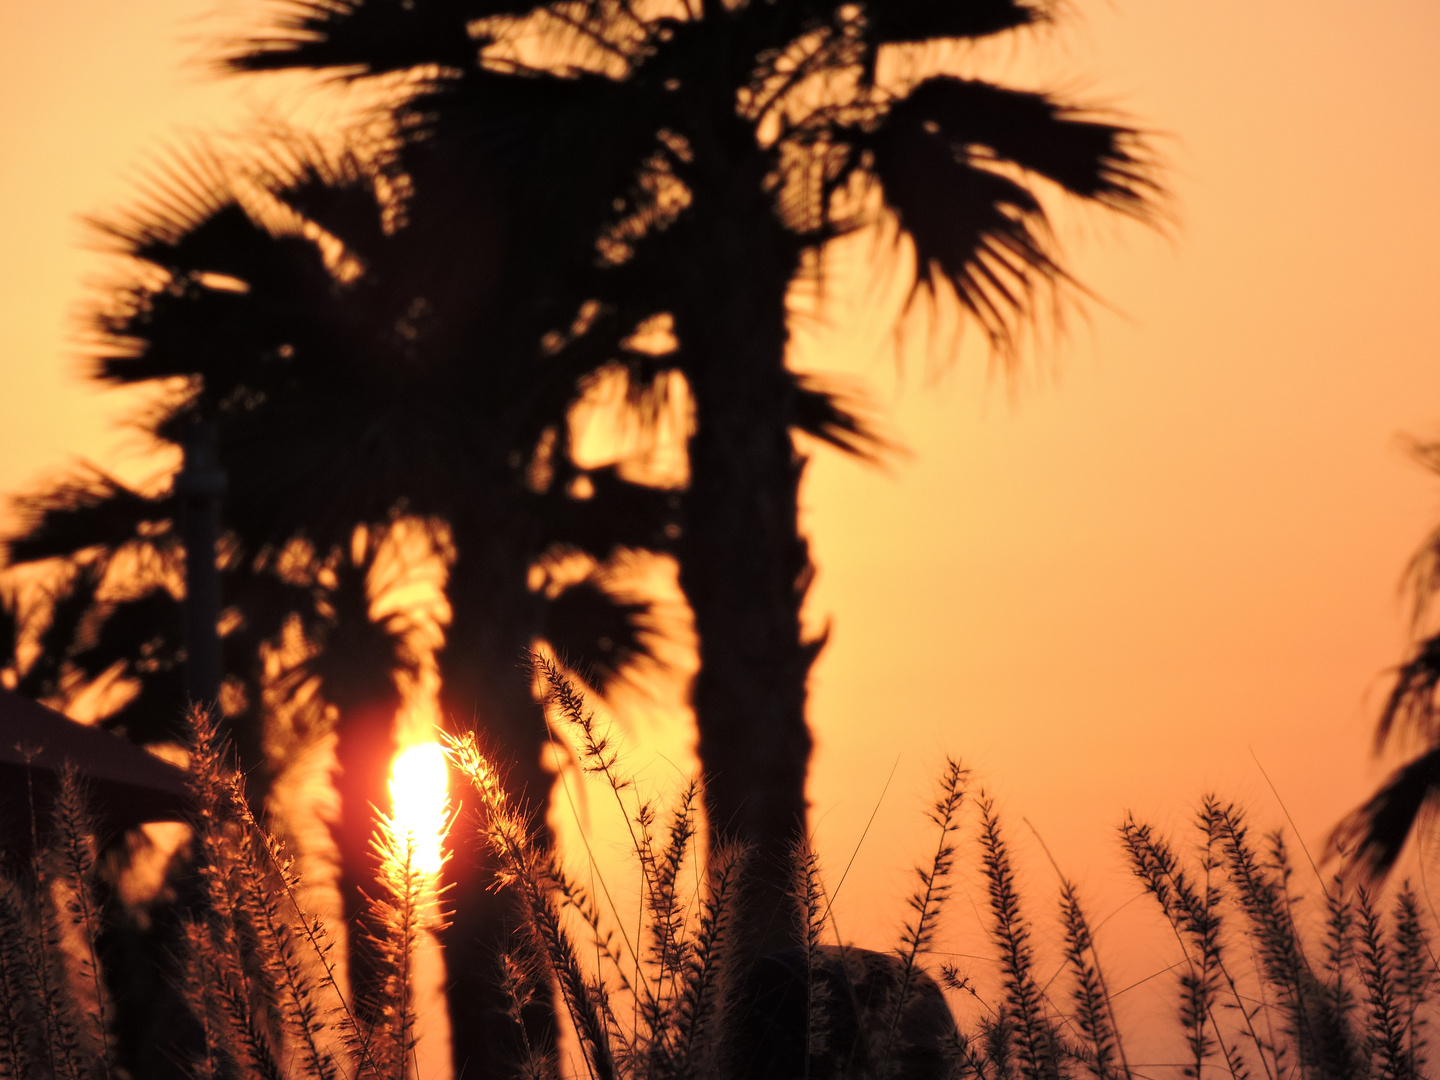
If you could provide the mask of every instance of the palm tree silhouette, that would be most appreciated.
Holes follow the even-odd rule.
[[[1003,354],[1038,294],[1067,280],[1054,255],[1038,190],[1048,186],[1126,214],[1145,216],[1155,191],[1136,132],[1050,97],[942,75],[894,86],[880,78],[881,50],[901,42],[990,36],[1046,20],[1049,8],[1016,0],[718,3],[696,0],[655,11],[620,0],[514,7],[488,0],[299,0],[265,34],[236,46],[229,65],[242,72],[302,67],[395,87],[391,145],[336,172],[301,154],[269,189],[276,225],[200,185],[204,213],[173,206],[178,231],[120,230],[132,253],[166,269],[171,287],[142,291],[111,333],[146,345],[106,360],[105,377],[131,382],[204,372],[198,386],[153,424],[166,437],[195,409],[220,414],[221,456],[232,477],[226,523],[247,552],[275,558],[300,536],[333,582],[357,524],[384,525],[393,509],[444,522],[456,554],[448,589],[455,615],[441,659],[447,709],[458,723],[474,718],[518,760],[511,787],[541,799],[549,786],[537,760],[544,727],[514,658],[546,624],[545,597],[523,586],[534,558],[564,542],[602,559],[619,546],[673,552],[698,635],[701,666],[692,689],[712,841],[736,837],[757,850],[743,913],[756,954],[789,944],[794,928],[790,854],[804,830],[810,734],[804,717],[807,674],[824,642],[803,637],[799,614],[813,571],[798,523],[797,494],[805,463],[793,439],[797,429],[862,458],[884,452],[859,403],[785,367],[791,285],[828,241],[892,214],[916,251],[913,297],[952,291]],[[616,469],[583,474],[570,452],[565,417],[586,377],[618,369],[637,398],[682,376],[696,415],[677,520],[665,493],[626,483]],[[500,1069],[484,994],[458,952],[485,920],[462,913],[450,937],[457,1064]],[[592,581],[576,607],[632,632],[636,619]],[[638,338],[659,327],[668,347],[641,347]],[[316,618],[339,610],[322,595]]]
[[[329,0],[294,4],[273,32],[240,45],[230,63],[238,71],[314,68],[354,80],[409,71],[419,91],[397,107],[398,126],[432,145],[437,158],[463,144],[555,165],[533,176],[551,206],[564,209],[567,241],[589,244],[586,261],[559,255],[573,269],[555,313],[586,312],[578,331],[552,337],[558,356],[601,362],[620,356],[636,330],[666,320],[676,347],[630,375],[640,386],[662,369],[684,374],[696,415],[676,555],[699,640],[700,668],[692,689],[711,838],[737,837],[759,850],[747,920],[761,950],[787,943],[792,932],[789,856],[805,822],[804,781],[812,742],[805,718],[806,676],[824,641],[804,638],[799,614],[813,571],[797,520],[797,492],[805,463],[792,438],[797,428],[862,457],[879,448],[860,411],[821,384],[787,370],[788,294],[810,251],[890,213],[915,247],[915,294],[952,290],[999,351],[1007,353],[1038,292],[1067,280],[1053,253],[1037,188],[1049,186],[1124,214],[1145,216],[1156,192],[1137,132],[1047,96],[942,75],[902,87],[882,82],[878,60],[887,45],[938,38],[979,38],[1043,21],[1049,7],[1015,0],[723,3],[695,0],[653,11],[621,0],[593,0],[536,9],[484,0],[410,4]]]
[[[229,723],[259,793],[263,790],[262,714],[284,711],[302,733],[320,729],[326,705],[337,713],[343,896],[352,916],[371,877],[372,806],[384,806],[398,701],[393,673],[409,664],[402,619],[373,620],[367,578],[396,510],[435,523],[456,550],[448,589],[452,615],[441,667],[455,716],[478,716],[499,752],[517,762],[510,784],[533,797],[549,783],[539,764],[546,731],[521,660],[553,608],[587,617],[546,631],[582,662],[594,655],[601,682],[643,651],[644,606],[611,597],[597,576],[553,598],[527,586],[527,572],[537,556],[559,543],[604,561],[614,548],[664,541],[670,509],[663,496],[604,469],[587,476],[587,498],[570,496],[578,470],[557,462],[546,485],[535,482],[530,458],[579,391],[567,365],[534,366],[531,352],[496,347],[507,331],[494,317],[538,291],[536,280],[492,273],[501,261],[466,190],[466,210],[438,205],[447,190],[437,183],[387,207],[377,193],[382,175],[348,157],[328,165],[301,142],[278,147],[265,170],[247,177],[204,157],[176,170],[150,207],[107,227],[109,236],[140,265],[136,281],[100,317],[99,377],[121,384],[184,380],[141,424],[161,441],[178,442],[196,415],[214,422],[229,479],[222,560]],[[11,564],[61,560],[70,569],[44,617],[39,658],[18,672],[22,692],[56,697],[72,676],[130,678],[140,690],[104,721],[142,741],[173,739],[182,704],[180,608],[174,595],[180,558],[173,494],[146,495],[92,469],[22,502],[27,528],[8,545]],[[494,947],[503,932],[500,907],[461,852],[456,940]],[[471,1002],[479,1040],[494,1047],[509,1023],[485,1010],[488,967],[456,946],[458,1002]],[[302,654],[277,674],[273,666],[287,626],[297,629]],[[364,983],[364,934],[354,933],[351,965]],[[409,162],[410,182],[424,177],[423,162]],[[385,228],[385,213],[406,218]]]

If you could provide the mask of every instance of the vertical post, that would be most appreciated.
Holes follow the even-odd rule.
[[[174,480],[174,490],[180,501],[183,540],[186,554],[185,645],[186,649],[185,680],[187,695],[193,703],[212,704],[218,699],[222,673],[221,646],[218,628],[220,609],[220,587],[216,556],[221,498],[226,488],[226,475],[219,465],[216,428],[212,422],[196,421],[183,444],[183,467]]]

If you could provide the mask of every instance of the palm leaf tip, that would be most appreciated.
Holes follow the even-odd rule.
[[[860,392],[813,376],[796,376],[793,393],[792,424],[806,434],[870,464],[878,464],[903,449],[880,429],[870,404]]]
[[[941,38],[979,38],[1048,21],[1051,17],[1050,6],[1042,2],[1026,3],[1015,0],[952,0],[938,4],[931,0],[871,0],[865,12],[882,40],[899,42]]]
[[[467,26],[479,18],[515,12],[513,5],[485,0],[431,0],[422,4],[391,0],[292,0],[269,34],[236,41],[221,55],[221,69],[234,73],[304,69],[332,71],[344,78],[359,78],[412,69],[426,64],[461,70],[474,64],[481,42],[472,39]]]
[[[172,151],[143,173],[138,202],[129,210],[86,220],[90,231],[101,250],[108,250],[166,267],[174,265],[165,253],[178,246],[184,246],[189,234],[228,209],[237,209],[233,164],[220,156],[212,146],[202,141]]]
[[[1332,833],[1327,848],[1331,855],[1345,854],[1353,872],[1368,880],[1382,881],[1395,865],[1407,839],[1422,817],[1433,814],[1440,804],[1440,746],[1432,748],[1399,769],[1362,805],[1345,818]]]
[[[1406,727],[1426,737],[1432,737],[1435,731],[1436,708],[1435,693],[1440,684],[1440,634],[1436,634],[1419,645],[1409,659],[1397,669],[1395,683],[1387,699],[1376,728],[1376,746],[1381,748],[1398,728]]]

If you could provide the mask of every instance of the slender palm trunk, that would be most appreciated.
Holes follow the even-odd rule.
[[[812,568],[798,525],[798,490],[804,464],[790,437],[790,383],[783,366],[787,339],[785,295],[799,258],[800,244],[778,221],[763,187],[753,133],[737,123],[724,190],[712,191],[708,214],[690,221],[683,241],[712,290],[692,289],[703,300],[677,315],[677,328],[695,398],[697,426],[689,445],[691,473],[680,545],[680,584],[693,610],[701,665],[692,689],[711,843],[733,838],[750,847],[756,859],[751,891],[742,904],[747,937],[756,956],[793,943],[797,925],[791,859],[806,824],[805,778],[812,744],[805,717],[806,681],[818,647],[803,640],[800,615]]]
[[[506,768],[505,785],[509,799],[532,808],[543,824],[552,778],[540,762],[547,735],[543,712],[532,695],[527,653],[538,627],[539,600],[523,594],[526,564],[513,547],[509,574],[500,572],[505,560],[482,557],[477,545],[503,542],[494,523],[477,523],[473,531],[455,525],[456,560],[450,575],[450,594],[470,598],[466,604],[456,604],[441,663],[446,720],[455,731],[477,730]],[[514,900],[509,889],[494,890],[492,855],[481,847],[473,821],[461,820],[451,832],[452,857],[447,869],[451,925],[442,934],[446,960],[455,1075],[472,1080],[501,1080],[515,1075],[527,1041],[536,1048],[554,1044],[555,1022],[550,999],[542,990],[524,1013],[525,1041],[507,1015],[509,1004],[501,989],[499,956],[513,946]]]
[[[335,782],[340,805],[339,816],[330,829],[339,853],[339,885],[347,933],[350,984],[362,1009],[378,989],[376,978],[378,958],[373,939],[383,929],[369,921],[367,898],[381,895],[377,881],[378,862],[372,843],[378,821],[377,812],[388,813],[391,809],[388,788],[389,769],[397,748],[394,719],[400,702],[391,685],[391,692],[368,698],[345,694],[343,702],[336,702],[340,712],[336,753],[339,769]]]

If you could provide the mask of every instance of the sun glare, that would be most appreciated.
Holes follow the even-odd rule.
[[[412,745],[397,755],[393,764],[390,782],[395,826],[399,834],[413,836],[415,868],[426,874],[437,874],[443,863],[442,843],[447,823],[447,768],[445,756],[439,744],[432,741]]]

